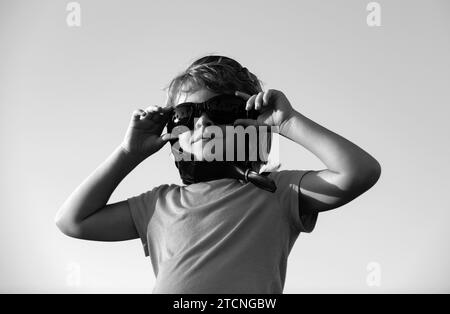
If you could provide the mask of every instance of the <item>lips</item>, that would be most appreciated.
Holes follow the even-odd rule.
[[[200,131],[194,131],[193,135],[192,135],[190,140],[190,144],[194,144],[192,143],[202,140],[200,141],[205,141],[213,139],[214,138],[215,139],[219,138],[213,133],[209,135],[213,135],[213,138],[211,138],[211,136],[205,136],[205,132],[202,132],[202,130],[198,130]]]
[[[199,136],[201,137],[196,137],[192,136],[190,141],[190,145],[191,144],[195,143],[199,141],[204,141],[211,140],[211,138],[203,137]]]

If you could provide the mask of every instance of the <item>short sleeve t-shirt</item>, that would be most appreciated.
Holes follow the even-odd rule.
[[[184,186],[174,185],[162,185],[140,195],[128,199],[131,214],[144,248],[145,255],[150,256],[156,279],[153,293],[184,294],[239,294],[281,294],[284,287],[288,256],[300,232],[311,232],[316,224],[318,213],[301,214],[301,204],[299,204],[299,186],[301,178],[308,171],[296,170],[284,170],[268,174],[277,184],[277,191],[273,193],[258,188],[252,184],[233,179],[221,179]]]

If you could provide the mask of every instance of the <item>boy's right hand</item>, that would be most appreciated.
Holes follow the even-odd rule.
[[[134,111],[132,115],[131,120],[124,139],[121,145],[122,149],[127,153],[131,154],[140,158],[144,159],[160,150],[170,138],[170,134],[161,135],[164,128],[167,123],[173,108],[169,107],[150,106],[144,110],[140,109]]]

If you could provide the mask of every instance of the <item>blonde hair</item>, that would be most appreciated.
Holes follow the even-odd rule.
[[[208,55],[195,61],[184,71],[176,76],[167,87],[167,106],[174,106],[178,99],[180,93],[190,93],[203,88],[209,89],[211,91],[220,94],[234,94],[235,91],[241,91],[251,95],[256,94],[262,91],[262,84],[255,74],[251,73],[248,69],[235,60],[224,56],[214,55]]]

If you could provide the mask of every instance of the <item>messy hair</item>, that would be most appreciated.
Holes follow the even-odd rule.
[[[167,88],[167,106],[175,106],[177,101],[181,93],[192,93],[200,89],[205,88],[213,92],[220,94],[234,94],[235,91],[241,91],[251,95],[257,94],[262,91],[262,84],[255,74],[251,73],[248,69],[235,60],[224,56],[214,55],[209,55],[199,59],[194,62],[184,71],[175,77],[170,83]]]
[[[235,60],[228,57],[217,55],[207,55],[193,62],[189,67],[174,78],[166,88],[167,92],[167,97],[166,106],[176,106],[181,93],[193,93],[201,89],[205,88],[217,94],[234,94],[236,90],[251,95],[253,95],[263,91],[261,82],[256,75],[251,72],[245,67]],[[252,168],[256,171],[260,172],[267,171],[272,171],[280,166],[279,164],[273,165],[269,159],[269,162],[252,162]],[[272,136],[268,136],[268,148],[271,147]]]

